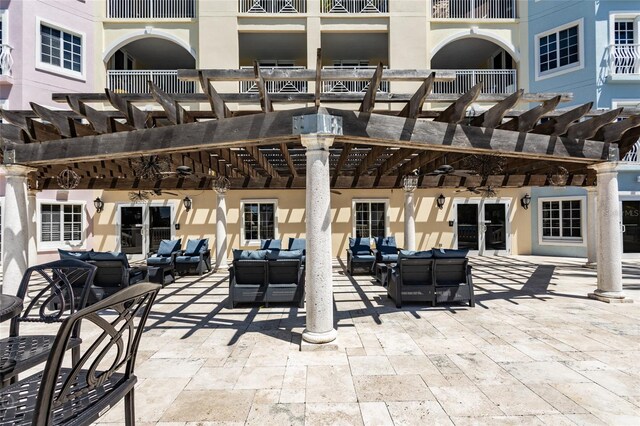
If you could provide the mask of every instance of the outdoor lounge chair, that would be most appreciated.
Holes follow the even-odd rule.
[[[15,382],[17,375],[45,361],[54,342],[55,335],[20,335],[20,327],[21,323],[58,324],[64,319],[86,306],[97,267],[79,260],[64,259],[28,268],[23,276],[16,296],[28,302],[22,312],[11,320],[8,337],[0,339],[0,382],[3,386]],[[74,361],[79,361],[79,327],[71,331],[67,348],[72,348]]]
[[[267,250],[261,250],[251,251],[243,250],[233,250],[234,259],[232,265],[229,271],[229,307],[234,309],[237,303],[264,303],[267,284],[267,270],[268,262],[266,258]]]
[[[411,252],[400,251],[397,264],[391,271],[387,290],[388,296],[395,301],[396,307],[400,308],[403,302],[431,302],[432,306],[436,304],[435,288],[433,280],[433,251]]]
[[[266,257],[268,261],[267,286],[265,301],[267,305],[272,302],[280,302],[295,303],[300,307],[304,307],[304,297],[305,275],[304,267],[302,265],[302,250],[285,251],[279,250],[268,250]]]
[[[398,254],[399,250],[396,244],[395,236],[389,236],[391,237],[376,238],[376,262],[379,263],[386,263],[384,264],[396,263],[398,259]]]
[[[98,418],[124,398],[125,425],[135,425],[134,389],[137,379],[134,373],[137,351],[147,317],[160,286],[145,283],[127,288],[115,295],[73,314],[62,322],[49,352],[44,371],[34,374],[0,390],[0,425],[92,425]],[[74,362],[68,359],[68,348],[81,324],[89,331],[83,339],[80,357]]]
[[[360,273],[372,274],[376,259],[376,251],[371,249],[370,244],[370,239],[357,237],[358,238],[349,238],[349,247],[347,250],[347,269],[349,274],[353,275],[356,268]]]
[[[159,278],[161,284],[173,282],[175,278],[175,260],[181,251],[181,239],[176,240],[161,240],[158,250],[155,254],[146,259],[146,263],[148,268],[149,282]]]
[[[446,302],[468,302],[471,307],[475,307],[475,299],[472,280],[471,268],[466,257],[468,250],[446,250],[434,249],[434,276],[436,296],[437,303]]]
[[[202,275],[205,269],[211,272],[211,255],[210,250],[208,247],[208,239],[189,239],[185,249],[175,260],[176,272],[180,274],[184,274],[194,269],[198,275]]]

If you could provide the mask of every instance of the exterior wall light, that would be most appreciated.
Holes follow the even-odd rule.
[[[443,209],[445,202],[446,199],[444,195],[442,194],[441,194],[437,197],[436,202],[437,206],[439,209]]]
[[[412,192],[417,188],[419,176],[415,173],[411,174],[405,175],[403,179],[403,187],[404,191],[408,192]]]
[[[97,213],[101,213],[103,211],[104,207],[104,203],[99,196],[94,201],[93,203]]]
[[[521,198],[520,202],[522,207],[527,211],[531,202],[531,197],[528,193],[523,197]]]
[[[186,196],[183,200],[183,203],[186,211],[188,212],[191,210],[192,206],[192,200],[190,197]]]

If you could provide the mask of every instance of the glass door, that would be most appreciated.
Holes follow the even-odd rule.
[[[143,230],[144,225],[143,218],[143,206],[120,206],[120,251],[135,258],[141,258],[145,255],[144,251]]]
[[[509,201],[477,199],[475,200],[462,200],[455,205],[456,218],[456,240],[458,249],[468,249],[472,254],[487,255],[510,254],[509,225],[507,221],[509,206]]]
[[[148,252],[156,252],[162,239],[170,240],[172,236],[171,219],[171,206],[152,206],[149,207],[149,243]]]
[[[480,246],[479,241],[479,204],[472,203],[474,204],[457,204],[456,211],[457,216],[456,221],[457,227],[456,231],[457,235],[457,249],[467,249],[471,251],[478,251]]]
[[[507,245],[506,207],[506,204],[501,203],[485,203],[483,211],[484,215],[483,220],[483,227],[484,243],[483,252],[492,252],[496,255],[498,251],[507,251]]]
[[[622,213],[623,235],[623,253],[640,253],[640,200],[631,200],[629,201],[622,201]]]

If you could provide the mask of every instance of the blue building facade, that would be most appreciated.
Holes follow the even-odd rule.
[[[529,2],[529,42],[531,54],[529,58],[531,92],[571,92],[574,96],[572,101],[561,106],[568,107],[593,102],[593,109],[609,109],[622,107],[640,110],[640,0],[600,0],[578,1],[534,0]],[[532,187],[532,254],[545,255],[587,257],[587,228],[596,222],[588,216],[595,214],[587,210],[587,189],[577,187]],[[619,186],[622,217],[623,257],[640,259],[640,163],[635,155],[633,161],[619,168]]]

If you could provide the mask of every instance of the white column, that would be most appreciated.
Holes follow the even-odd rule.
[[[597,200],[597,187],[587,187],[588,194],[587,203],[587,260],[586,267],[593,268],[597,265],[597,245],[598,247],[597,238],[598,213]]]
[[[622,287],[622,243],[620,202],[618,193],[617,162],[604,162],[590,167],[597,171],[597,196],[598,200],[597,219],[597,240],[598,244],[597,251],[597,288],[594,293],[590,293],[588,297],[607,302],[615,302],[632,301],[625,298]]]
[[[415,237],[415,213],[413,199],[413,191],[409,191],[405,190],[405,198],[404,221],[404,248],[407,250],[414,251],[416,250]]]
[[[217,193],[216,226],[216,270],[228,268],[227,257],[227,211],[225,193],[216,191]]]
[[[27,204],[27,181],[28,173],[35,170],[28,167],[17,165],[0,165],[0,174],[4,175],[6,180],[5,201],[2,220],[3,232],[3,280],[2,293],[15,295],[28,263],[29,231],[29,218]]]
[[[335,340],[338,332],[334,329],[333,310],[332,269],[332,258],[330,188],[329,148],[333,143],[334,137],[310,134],[301,136],[302,145],[306,148],[306,234],[307,244],[305,285],[306,295],[306,326],[302,336],[305,341],[311,343],[327,343]]]
[[[28,225],[28,233],[29,237],[28,242],[28,266],[33,266],[37,264],[37,228],[36,228],[38,221],[37,216],[36,199],[37,191],[29,190],[27,195]]]

